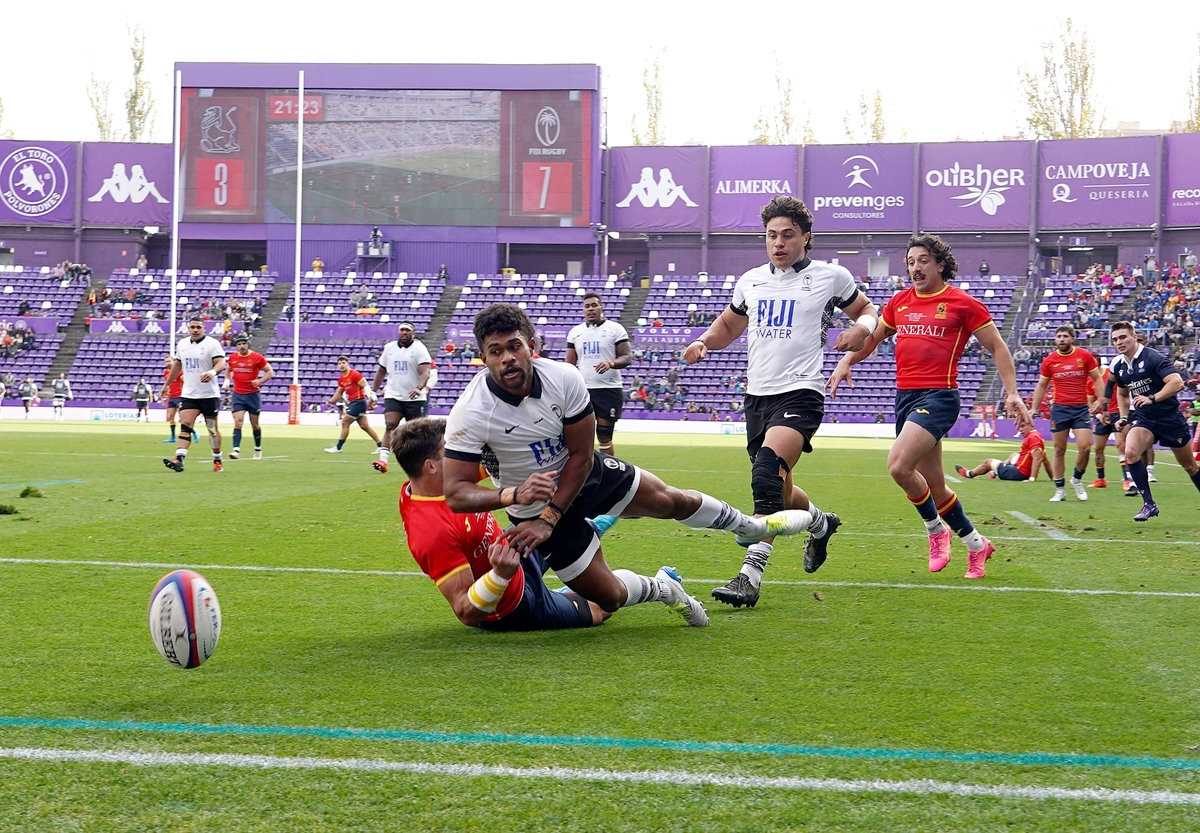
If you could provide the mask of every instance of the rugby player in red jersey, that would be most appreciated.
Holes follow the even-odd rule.
[[[1015,364],[985,305],[950,283],[958,269],[949,245],[935,235],[924,234],[909,240],[905,261],[912,286],[893,295],[880,315],[883,326],[874,330],[861,350],[844,356],[828,380],[831,398],[842,381],[853,386],[850,367],[871,355],[882,340],[896,333],[896,439],[888,455],[888,472],[905,493],[924,522],[929,538],[929,570],[938,573],[951,559],[951,528],[967,543],[969,568],[964,577],[973,579],[985,577],[985,564],[996,548],[974,528],[956,494],[946,486],[941,441],[959,416],[958,362],[972,334],[991,355],[1006,390],[1005,407],[1008,415],[1024,423],[1032,419],[1017,389]]]
[[[1058,502],[1065,500],[1065,459],[1069,434],[1074,430],[1077,452],[1071,484],[1079,500],[1088,500],[1088,495],[1081,481],[1092,450],[1092,430],[1089,402],[1095,400],[1096,385],[1103,385],[1098,361],[1091,352],[1074,346],[1075,330],[1070,324],[1057,327],[1055,337],[1056,349],[1042,361],[1040,375],[1033,397],[1031,410],[1036,413],[1045,397],[1049,385],[1053,380],[1054,394],[1051,410],[1051,427],[1054,449],[1052,469],[1056,489],[1049,501]],[[1089,397],[1089,380],[1092,393]]]
[[[1048,476],[1053,477],[1046,456],[1044,439],[1031,423],[1021,423],[1018,428],[1024,436],[1021,448],[1003,460],[990,458],[969,470],[956,464],[955,468],[958,474],[969,479],[986,475],[992,478],[1021,482],[1032,482],[1037,480],[1041,469],[1045,466]]]
[[[175,361],[170,355],[164,359],[165,365],[162,375],[165,384],[160,392],[160,399],[167,406],[166,418],[170,431],[170,437],[162,442],[174,444],[176,440],[176,429],[177,415],[182,396],[183,380],[182,375],[168,384],[166,383]]]
[[[262,459],[261,439],[262,435],[259,422],[261,410],[261,386],[274,377],[274,371],[268,360],[262,355],[250,349],[250,338],[244,332],[232,339],[237,351],[227,358],[225,377],[226,390],[232,384],[231,407],[234,421],[233,444],[230,459],[239,459],[244,416],[249,413],[255,449],[253,459]]]
[[[336,445],[323,449],[328,453],[340,453],[348,437],[351,425],[355,423],[374,440],[377,448],[381,446],[380,437],[370,425],[367,418],[368,404],[374,405],[375,395],[361,373],[351,367],[348,356],[342,355],[337,358],[337,367],[340,373],[337,383],[337,390],[326,404],[333,407],[343,397],[347,403],[342,419],[341,433]]]
[[[407,546],[421,570],[433,580],[460,621],[465,625],[498,631],[533,630],[586,627],[601,624],[612,615],[573,591],[553,592],[544,584],[545,561],[536,548],[525,556],[509,545],[493,515],[487,511],[456,513],[447,504],[443,488],[444,441],[445,421],[439,418],[420,418],[403,422],[392,434],[392,452],[410,479],[400,489],[399,510],[404,526]]]

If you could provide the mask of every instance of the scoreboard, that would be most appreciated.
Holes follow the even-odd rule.
[[[295,89],[184,88],[181,147],[183,220],[193,222],[284,222],[294,220],[299,118],[304,119],[303,200],[304,222],[322,224],[464,226],[587,227],[592,222],[595,90],[306,89],[302,103]]]

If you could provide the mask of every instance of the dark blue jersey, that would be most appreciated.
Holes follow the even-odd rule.
[[[1117,358],[1112,365],[1112,375],[1116,385],[1127,389],[1131,400],[1136,396],[1153,397],[1165,388],[1166,380],[1172,375],[1179,375],[1179,371],[1167,357],[1155,350],[1141,344],[1131,360],[1123,356]],[[1140,414],[1152,419],[1165,417],[1178,412],[1179,401],[1173,396],[1140,408],[1134,408]]]

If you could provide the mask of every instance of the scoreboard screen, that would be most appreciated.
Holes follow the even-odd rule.
[[[319,224],[466,226],[586,227],[589,223],[594,95],[592,91],[480,90],[306,90],[302,104],[295,89],[185,89],[184,93],[183,180],[185,199],[184,220],[206,222],[293,222],[299,141],[297,120],[302,110],[304,122],[302,183],[304,222]]]

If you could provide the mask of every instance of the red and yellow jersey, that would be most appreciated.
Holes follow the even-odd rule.
[[[1098,392],[1094,382],[1089,373],[1087,385],[1087,394],[1089,398],[1099,396],[1107,389],[1107,385],[1110,377],[1110,370],[1107,366],[1101,369],[1101,388]],[[1107,414],[1117,414],[1119,411],[1117,397],[1114,389],[1114,394],[1109,400],[1106,407]]]
[[[1045,448],[1044,439],[1037,430],[1032,430],[1024,439],[1015,466],[1027,479],[1033,475],[1032,450],[1041,449],[1044,456]]]
[[[958,363],[970,336],[982,328],[994,325],[986,306],[957,287],[948,285],[933,295],[921,295],[912,286],[896,294],[886,304],[881,315],[884,324],[896,332],[897,388],[904,390],[957,388]]]
[[[406,482],[400,490],[399,511],[404,524],[408,547],[421,570],[439,586],[452,576],[469,568],[474,581],[492,569],[487,553],[490,545],[503,536],[500,527],[490,513],[455,513],[448,505],[444,496],[428,497],[411,495],[410,484]],[[505,590],[494,613],[488,616],[488,621],[495,621],[510,613],[522,601],[524,589],[524,571],[518,569]]]
[[[240,394],[250,394],[260,392],[252,383],[258,376],[260,371],[268,364],[264,356],[256,352],[252,351],[245,356],[235,353],[226,357],[227,364],[232,374],[233,392]]]
[[[338,387],[344,392],[346,401],[354,401],[364,398],[366,394],[360,384],[364,377],[361,373],[351,368],[346,374],[340,375],[337,381]]]
[[[183,379],[182,372],[179,377],[167,387],[167,394],[168,398],[178,398],[182,397]],[[163,370],[163,374],[164,383],[170,373],[170,368]]]
[[[1060,405],[1086,405],[1089,392],[1089,383],[1090,372],[1100,367],[1094,355],[1085,349],[1073,347],[1071,352],[1065,355],[1056,350],[1046,357],[1041,364],[1041,376],[1051,380],[1054,385],[1054,403]]]

